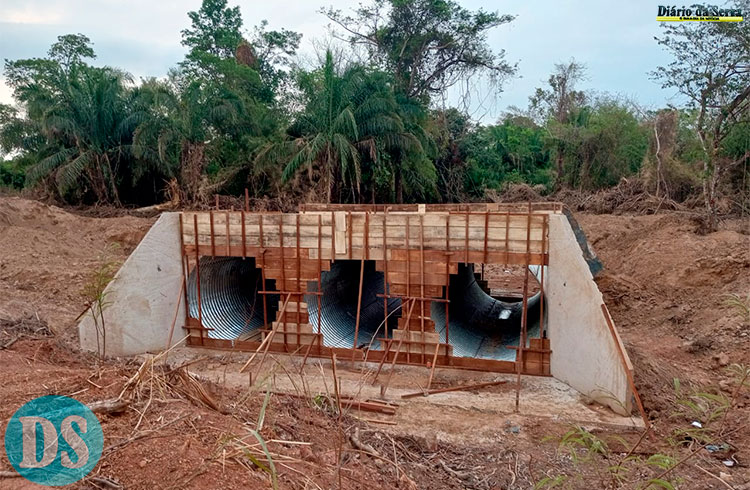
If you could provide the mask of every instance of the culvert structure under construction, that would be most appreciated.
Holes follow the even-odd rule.
[[[182,340],[191,347],[255,351],[261,348],[298,355],[326,357],[335,354],[359,361],[385,362],[555,377],[619,413],[630,413],[632,392],[632,367],[591,273],[590,252],[581,231],[559,203],[465,204],[461,205],[303,205],[298,213],[258,213],[228,210],[163,213],[108,286],[110,305],[106,310],[108,355],[129,355],[162,349]],[[515,273],[514,291],[494,290],[486,281],[489,269]],[[96,351],[96,325],[86,316],[79,325],[82,348]]]

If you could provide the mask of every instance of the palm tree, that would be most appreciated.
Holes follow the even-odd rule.
[[[82,180],[90,187],[99,203],[120,204],[118,189],[118,166],[131,155],[132,120],[128,116],[128,94],[126,84],[131,81],[128,74],[109,68],[95,68],[87,66],[77,66],[70,70],[58,98],[39,97],[34,103],[41,114],[40,123],[42,133],[55,148],[51,154],[29,169],[28,175],[33,180],[50,175],[54,175],[60,194],[65,194],[78,187]]]
[[[322,70],[303,77],[299,85],[308,100],[307,105],[288,130],[288,138],[280,143],[270,145],[260,153],[258,159],[281,155],[287,161],[281,177],[286,182],[301,169],[306,168],[309,172],[318,171],[325,181],[328,202],[341,200],[341,185],[350,187],[352,200],[361,200],[362,172],[363,163],[379,164],[388,150],[396,147],[421,149],[417,140],[411,134],[406,133],[399,117],[393,93],[384,76],[370,73],[360,67],[351,68],[342,75],[336,74],[332,53],[328,50]]]
[[[241,102],[233,93],[224,88],[197,81],[188,84],[179,95],[167,84],[151,80],[141,87],[139,98],[143,110],[134,137],[134,147],[136,156],[143,158],[167,175],[178,178],[185,202],[195,203],[204,201],[206,197],[204,174],[208,161],[206,150],[208,144],[222,133],[222,129],[234,123],[243,109]]]

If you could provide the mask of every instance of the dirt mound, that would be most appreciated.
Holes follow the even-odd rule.
[[[577,215],[605,269],[596,279],[625,341],[629,346],[635,360],[649,360],[636,367],[636,377],[652,372],[663,373],[659,383],[656,378],[644,379],[646,385],[662,392],[661,399],[670,394],[673,376],[701,382],[716,382],[726,375],[714,358],[724,353],[731,363],[750,363],[750,326],[737,308],[730,305],[727,300],[733,293],[745,298],[750,291],[750,237],[732,229],[739,228],[739,223],[726,222],[727,229],[703,236],[694,232],[695,225],[690,218],[677,214],[649,216]],[[666,363],[669,369],[659,368]],[[656,402],[654,408],[662,408]]]
[[[81,292],[90,273],[96,268],[100,256],[108,249],[112,260],[123,261],[138,243],[154,220],[127,216],[105,219],[78,216],[56,207],[16,197],[1,197],[0,202],[0,296],[0,317],[11,319],[33,315],[47,322],[52,330],[57,332],[71,328],[74,319],[84,310],[85,302]]]

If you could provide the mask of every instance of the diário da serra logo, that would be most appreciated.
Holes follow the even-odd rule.
[[[52,395],[37,398],[30,401],[17,410],[8,422],[5,433],[5,448],[8,459],[15,470],[26,479],[35,483],[48,486],[60,486],[70,484],[82,479],[95,467],[101,456],[103,445],[103,432],[98,419],[90,409],[77,400],[63,396]]]

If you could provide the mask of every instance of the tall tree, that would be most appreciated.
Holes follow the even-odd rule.
[[[654,38],[675,58],[669,65],[660,67],[651,75],[662,83],[662,87],[675,89],[687,98],[689,106],[699,112],[694,127],[700,141],[703,152],[703,192],[709,231],[717,228],[717,184],[729,170],[750,159],[750,150],[739,156],[727,154],[723,147],[723,142],[736,126],[750,124],[750,22],[737,22],[664,23],[664,36]],[[747,10],[747,1],[733,0],[727,6]]]
[[[208,162],[207,147],[212,141],[212,135],[222,135],[222,129],[238,122],[243,110],[242,103],[234,94],[219,87],[197,81],[193,82],[180,93],[176,93],[168,84],[152,81],[140,89],[140,96],[144,110],[134,137],[134,147],[136,154],[162,169],[165,174],[176,177],[179,183],[183,201],[190,203],[204,202],[209,196],[208,184],[205,173]]]
[[[65,72],[69,72],[73,66],[82,64],[85,59],[95,59],[96,55],[92,46],[91,40],[87,36],[80,34],[70,34],[58,36],[58,41],[52,45],[48,53],[49,58],[58,62]]]
[[[505,61],[504,51],[494,52],[490,49],[487,39],[488,32],[494,28],[512,21],[514,17],[481,10],[473,12],[461,7],[457,2],[450,0],[372,0],[367,4],[363,4],[350,15],[331,8],[321,11],[342,30],[338,36],[356,46],[364,47],[373,62],[381,68],[394,74],[397,84],[397,89],[408,96],[425,100],[431,96],[441,93],[458,82],[480,73],[487,73],[497,81],[501,81],[515,72],[515,67]]]
[[[128,75],[113,69],[82,66],[73,69],[67,83],[63,88],[61,97],[48,105],[40,121],[42,133],[48,140],[56,142],[58,150],[29,169],[29,177],[34,180],[54,173],[59,191],[63,195],[77,188],[83,180],[99,202],[119,205],[119,166],[129,158],[131,149],[132,121],[128,116],[127,92],[125,86],[130,80]]]
[[[265,19],[253,28],[253,34],[249,42],[242,45],[251,56],[252,63],[247,64],[257,70],[265,85],[274,97],[278,97],[284,85],[290,82],[293,60],[302,38],[302,34],[285,29],[277,30],[268,30],[268,23]],[[280,104],[278,109],[285,110],[284,104]]]
[[[576,89],[577,84],[585,79],[585,65],[572,60],[567,63],[557,63],[552,74],[549,76],[547,88],[537,88],[534,94],[530,98],[530,113],[535,115],[538,123],[553,122],[547,125],[552,139],[557,140],[555,158],[557,170],[557,181],[560,186],[564,181],[564,144],[562,140],[566,125],[570,123],[571,119],[578,110],[585,105],[587,98],[585,92]]]
[[[5,61],[5,74],[19,108],[6,113],[1,124],[2,144],[4,151],[15,151],[28,169],[29,183],[47,177],[53,177],[54,186],[61,196],[73,194],[81,198],[92,192],[97,202],[120,204],[121,165],[130,164],[133,122],[130,116],[130,75],[115,69],[91,67],[84,60],[96,57],[88,37],[81,34],[59,36],[48,52],[48,57]]]
[[[307,102],[305,109],[300,113],[288,130],[288,138],[283,142],[270,146],[260,155],[259,159],[287,155],[282,178],[287,181],[300,170],[306,169],[311,176],[316,175],[320,177],[325,186],[328,202],[337,202],[343,199],[361,200],[363,161],[373,166],[373,171],[388,163],[388,152],[399,152],[422,151],[418,139],[406,131],[397,112],[398,108],[392,91],[381,77],[373,76],[360,67],[352,67],[338,75],[331,51],[327,51],[325,63],[320,70],[302,75],[300,87]],[[343,190],[348,185],[349,193]]]
[[[190,49],[187,57],[187,61],[195,61],[206,54],[215,57],[225,59],[233,57],[237,48],[244,39],[241,33],[242,23],[242,17],[238,6],[232,7],[227,7],[227,0],[203,0],[201,7],[198,11],[189,11],[188,15],[191,21],[191,27],[182,31],[182,44]]]

